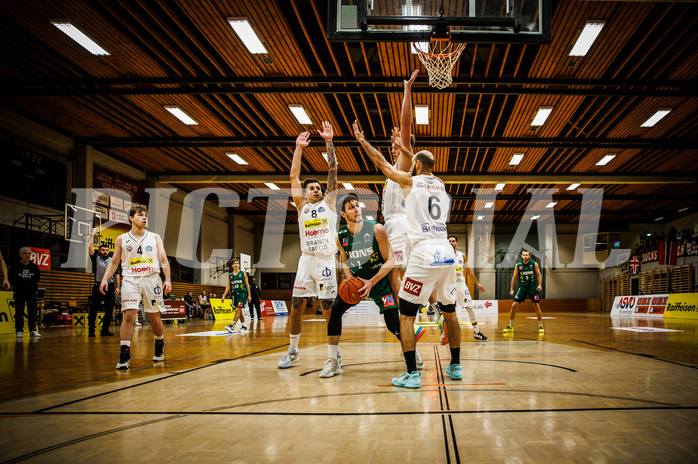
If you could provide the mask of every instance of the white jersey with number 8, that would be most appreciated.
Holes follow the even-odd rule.
[[[302,252],[307,254],[334,255],[337,251],[336,239],[337,233],[336,223],[337,219],[336,213],[327,206],[325,199],[313,204],[309,203],[304,205],[298,216],[301,247]]]
[[[419,175],[412,178],[412,188],[406,199],[406,206],[408,225],[408,236],[413,247],[423,240],[447,239],[447,222],[450,214],[451,200],[442,181],[434,176],[430,175]]]
[[[156,234],[146,231],[144,236],[138,239],[131,235],[130,232],[121,235],[122,248],[121,255],[122,276],[126,277],[145,276],[153,274],[159,274],[160,268],[156,238]]]

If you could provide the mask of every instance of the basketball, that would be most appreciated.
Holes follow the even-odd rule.
[[[358,292],[364,285],[363,281],[357,277],[352,277],[343,280],[339,286],[339,295],[341,299],[347,303],[354,305],[360,302],[362,298],[360,297]]]

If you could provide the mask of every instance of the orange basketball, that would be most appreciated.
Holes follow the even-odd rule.
[[[360,302],[362,298],[360,297],[358,292],[364,285],[363,281],[357,277],[352,277],[343,280],[339,286],[339,295],[341,299],[347,303],[354,305]]]

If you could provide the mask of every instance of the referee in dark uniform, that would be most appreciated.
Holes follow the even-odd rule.
[[[101,244],[96,254],[93,246],[96,229],[93,229],[93,232],[87,244],[88,252],[92,261],[92,266],[95,280],[93,286],[88,317],[88,337],[95,337],[95,326],[97,314],[103,301],[104,303],[104,313],[100,335],[105,336],[113,336],[114,334],[108,330],[113,317],[113,310],[115,302],[115,297],[120,291],[120,275],[115,273],[113,277],[108,280],[109,285],[106,294],[102,294],[99,289],[100,284],[107,268],[112,259],[109,255],[109,249],[107,245]]]

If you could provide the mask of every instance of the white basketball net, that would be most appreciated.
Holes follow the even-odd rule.
[[[465,48],[467,44],[463,43],[458,44],[453,43],[449,40],[430,40],[427,51],[420,49],[421,43],[412,43],[421,61],[427,70],[429,75],[429,85],[436,88],[442,89],[448,87],[452,82],[452,70],[461,53]]]

